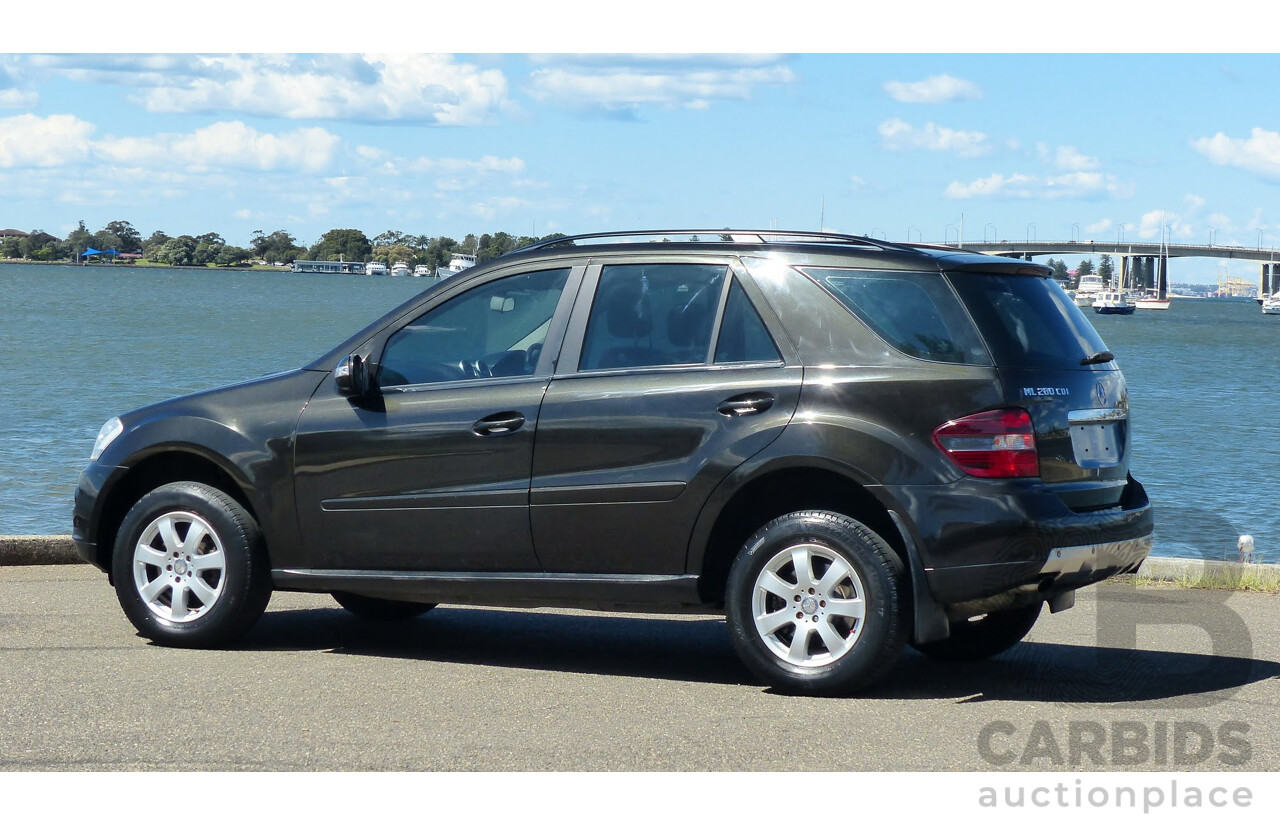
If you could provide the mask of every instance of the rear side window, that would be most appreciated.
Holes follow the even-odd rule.
[[[902,353],[925,360],[950,363],[991,365],[990,356],[949,286],[937,273],[894,272],[809,268],[804,271],[817,280],[847,308],[886,342]]]
[[[608,369],[705,363],[727,271],[724,265],[680,264],[658,265],[620,265],[604,267],[590,312],[580,360],[580,370]]]
[[[714,362],[718,364],[781,360],[781,356],[755,308],[751,304],[742,287],[735,279],[732,283],[726,305],[715,352]]]
[[[999,365],[1009,367],[1050,368],[1078,367],[1081,360],[1104,350],[1106,346],[1089,321],[1058,284],[1051,279],[1042,277],[975,273],[950,273],[949,277],[976,322]],[[1114,369],[1109,363],[1098,369]]]

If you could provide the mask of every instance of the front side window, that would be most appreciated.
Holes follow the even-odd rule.
[[[550,324],[571,269],[565,268],[520,274],[480,285],[423,314],[393,335],[387,343],[378,372],[379,386],[387,387],[473,379],[531,375],[535,371]]]
[[[729,270],[723,265],[689,264],[663,264],[659,265],[618,265],[603,267],[588,320],[579,366],[581,370],[608,369],[706,363],[723,286]]]
[[[900,352],[924,360],[953,363],[990,365],[990,355],[949,285],[937,273],[827,269],[811,268],[805,270],[880,337]]]

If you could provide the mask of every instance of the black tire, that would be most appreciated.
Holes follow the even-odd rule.
[[[207,648],[224,645],[243,635],[261,616],[271,596],[270,568],[261,531],[255,520],[239,503],[218,489],[196,482],[176,482],[159,487],[142,497],[128,512],[117,534],[113,558],[113,577],[118,600],[131,622],[143,636],[166,646]]]
[[[922,653],[938,660],[958,662],[976,662],[992,657],[1014,646],[1028,634],[1039,617],[1043,603],[1039,600],[1033,604],[1019,608],[986,614],[980,617],[952,622],[950,626],[950,635],[947,639],[912,645]]]
[[[401,601],[371,597],[345,592],[333,592],[333,597],[343,608],[362,619],[381,621],[405,621],[421,615],[434,608],[436,604]]]
[[[911,631],[903,562],[882,538],[866,526],[846,516],[826,511],[799,511],[782,516],[766,524],[745,543],[731,567],[726,588],[726,615],[733,647],[749,669],[764,682],[784,692],[815,695],[844,693],[869,685],[884,675],[896,661]],[[797,573],[796,556],[804,560],[808,575]]]

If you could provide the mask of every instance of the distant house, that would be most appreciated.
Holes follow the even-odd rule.
[[[14,229],[0,229],[0,242],[9,237],[25,238],[29,237],[29,233]]]

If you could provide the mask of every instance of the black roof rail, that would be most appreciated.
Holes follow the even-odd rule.
[[[523,253],[563,245],[573,245],[580,241],[601,241],[630,238],[669,238],[673,236],[698,236],[698,243],[821,243],[869,246],[887,250],[911,251],[915,249],[915,245],[879,240],[871,237],[824,232],[801,232],[773,230],[740,230],[725,229],[631,231],[592,233],[561,237],[544,240],[516,249],[512,253]]]

